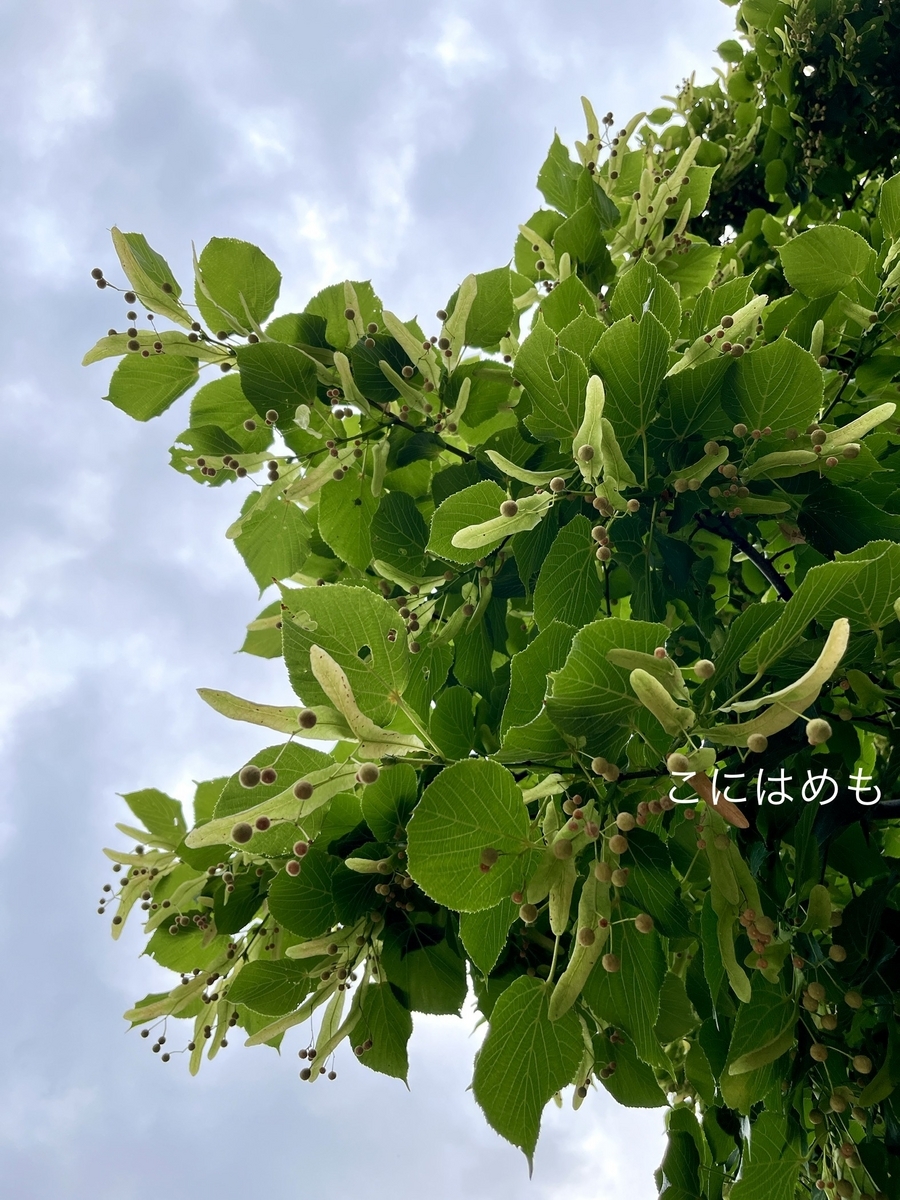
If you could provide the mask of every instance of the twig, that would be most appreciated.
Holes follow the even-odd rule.
[[[775,590],[782,600],[789,601],[793,595],[792,590],[768,558],[758,550],[738,532],[729,518],[723,515],[697,513],[696,519],[701,528],[724,537],[735,545],[758,569]],[[703,519],[707,515],[710,519],[709,524]]]

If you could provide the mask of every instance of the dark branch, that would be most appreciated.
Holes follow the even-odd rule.
[[[780,598],[786,601],[790,600],[793,594],[789,586],[771,561],[740,534],[728,516],[709,513],[698,513],[696,519],[701,528],[723,537],[732,542],[759,570],[764,577],[774,588]]]

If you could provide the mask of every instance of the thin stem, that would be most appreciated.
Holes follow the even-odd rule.
[[[560,942],[560,937],[556,934],[554,945],[553,954],[549,970],[547,982],[548,988],[552,986],[554,976],[557,962]]]

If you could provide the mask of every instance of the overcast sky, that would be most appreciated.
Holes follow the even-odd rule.
[[[22,1200],[178,1200],[219,1189],[280,1199],[361,1184],[372,1200],[428,1194],[430,1200],[600,1200],[606,1196],[651,1197],[660,1148],[661,1115],[621,1111],[603,1094],[592,1093],[579,1113],[548,1111],[531,1184],[523,1157],[489,1131],[467,1090],[477,1037],[457,1018],[416,1018],[409,1091],[339,1055],[337,1082],[312,1089],[300,1085],[293,1041],[283,1056],[234,1044],[192,1081],[181,1058],[164,1065],[120,1018],[133,999],[160,987],[161,971],[140,958],[137,926],[116,945],[94,907],[109,870],[100,849],[121,840],[112,824],[127,817],[116,793],[153,785],[189,798],[192,781],[231,772],[264,743],[264,733],[217,718],[194,694],[202,684],[269,701],[289,700],[282,664],[233,654],[259,606],[252,581],[223,533],[240,503],[234,487],[206,491],[167,468],[167,448],[186,421],[186,403],[144,427],[103,403],[110,364],[80,368],[81,355],[109,326],[124,327],[121,298],[92,288],[89,272],[97,264],[117,278],[108,227],[142,230],[187,283],[191,242],[225,234],[258,242],[285,274],[281,312],[302,305],[325,283],[368,276],[394,312],[431,316],[465,274],[508,261],[517,228],[540,203],[533,182],[555,127],[567,141],[582,135],[580,95],[623,120],[672,91],[693,68],[708,79],[716,45],[730,33],[732,13],[715,0],[450,0],[439,6],[400,0],[197,0],[193,1],[6,0],[0,4],[0,248],[4,341],[0,404],[0,760],[0,954],[2,958],[0,1069],[0,1193]]]

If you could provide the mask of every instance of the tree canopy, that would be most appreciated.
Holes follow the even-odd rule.
[[[576,1110],[600,1087],[625,1106],[664,1108],[669,1140],[656,1180],[667,1200],[788,1200],[817,1189],[842,1197],[900,1196],[898,807],[900,680],[900,207],[897,12],[888,0],[744,0],[712,85],[687,80],[665,106],[619,125],[584,101],[586,135],[571,151],[555,138],[537,180],[544,204],[521,225],[509,264],[465,278],[431,323],[401,319],[361,280],[329,285],[300,312],[274,316],[282,275],[259,247],[214,237],[196,258],[193,302],[142,234],[113,231],[129,325],[102,338],[84,361],[118,357],[106,399],[137,421],[153,419],[190,391],[190,421],[170,452],[175,470],[208,487],[236,486],[241,508],[227,532],[268,603],[248,626],[244,652],[283,661],[297,704],[278,708],[203,687],[199,695],[223,716],[271,731],[266,747],[197,787],[192,812],[155,789],[124,795],[131,850],[107,849],[116,876],[106,892],[114,937],[137,908],[150,956],[181,979],[136,1003],[125,1017],[160,1047],[186,1044],[192,1074],[239,1028],[251,1045],[299,1045],[301,1080],[333,1078],[335,1055],[405,1080],[413,1013],[458,1013],[470,993],[488,1028],[474,1065],[473,1095],[491,1126],[532,1160],[545,1104],[567,1095]]]

